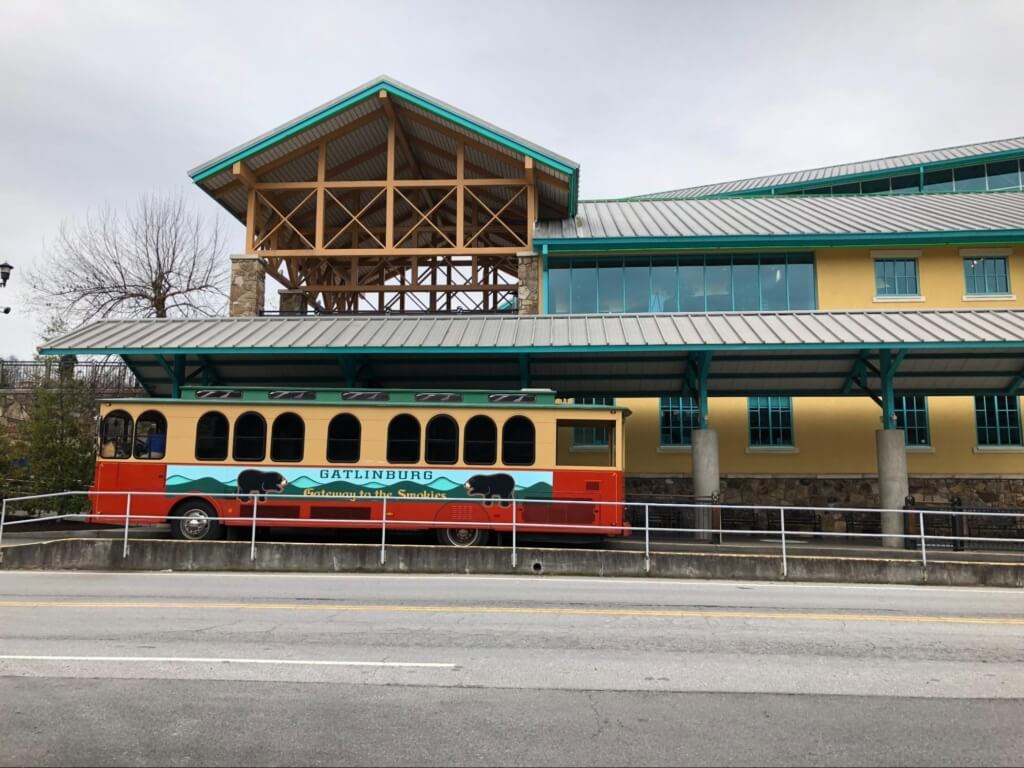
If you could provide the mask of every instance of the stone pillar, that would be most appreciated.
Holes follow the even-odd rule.
[[[65,384],[73,379],[78,358],[74,355],[62,355],[59,359],[59,379],[60,383]]]
[[[247,255],[232,255],[231,260],[231,280],[229,302],[229,316],[259,316],[264,309],[265,295],[265,266],[259,257]]]
[[[699,497],[712,497],[720,492],[720,476],[718,436],[715,430],[705,428],[692,430],[692,454],[694,494]],[[709,506],[700,508],[697,513],[696,528],[713,528],[713,509]],[[711,541],[714,536],[710,533],[698,534],[698,540]]]
[[[876,431],[876,443],[881,509],[899,510],[904,507],[906,498],[909,494],[908,475],[904,431],[895,429],[885,429]],[[904,532],[904,514],[900,512],[883,512],[881,516],[882,541],[883,546],[897,548],[903,546],[903,540],[897,537]]]
[[[282,315],[305,315],[307,308],[307,296],[305,291],[301,289],[282,289],[278,291],[279,299],[279,310]]]
[[[522,252],[517,254],[518,260],[518,314],[536,315],[541,313],[540,298],[541,257],[533,252]]]

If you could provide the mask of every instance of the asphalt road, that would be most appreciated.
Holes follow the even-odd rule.
[[[899,765],[1012,765],[1024,762],[1024,592],[1010,590],[520,577],[225,574],[117,574],[0,572],[0,765],[556,764]]]

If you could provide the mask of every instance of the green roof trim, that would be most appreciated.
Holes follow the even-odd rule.
[[[1024,243],[1024,229],[985,231],[944,231],[909,233],[745,235],[670,237],[566,238],[535,238],[534,244],[548,249],[549,254],[599,251],[612,252],[741,248],[834,248],[867,245],[874,247],[921,245],[1000,245]]]
[[[575,215],[578,198],[578,183],[579,169],[541,152],[463,115],[457,114],[445,107],[423,96],[416,94],[385,78],[381,78],[372,82],[355,93],[292,124],[287,124],[279,130],[250,145],[244,147],[227,157],[198,167],[189,173],[191,180],[198,183],[230,167],[236,162],[242,161],[374,96],[382,90],[398,98],[411,103],[435,115],[458,125],[502,146],[531,158],[558,172],[570,176],[569,205],[570,215]]]

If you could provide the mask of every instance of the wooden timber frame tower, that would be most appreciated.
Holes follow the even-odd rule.
[[[565,218],[575,208],[579,166],[388,78],[380,78],[190,172],[191,178],[245,224],[245,253],[232,257],[231,315],[251,315],[263,312],[265,275],[279,284],[281,314],[422,313],[540,311],[540,255],[533,250],[534,227],[539,218]]]

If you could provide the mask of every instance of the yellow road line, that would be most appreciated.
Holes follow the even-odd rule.
[[[550,615],[655,618],[683,618],[816,621],[969,624],[1016,626],[1024,626],[1024,618],[992,618],[959,616],[891,615],[844,613],[788,612],[668,609],[653,609],[649,610],[584,608],[478,606],[399,605],[375,604],[313,605],[285,603],[177,602],[139,602],[25,601],[9,600],[0,602],[0,609],[33,608],[151,610],[244,610],[342,613],[437,613],[519,615]]]

